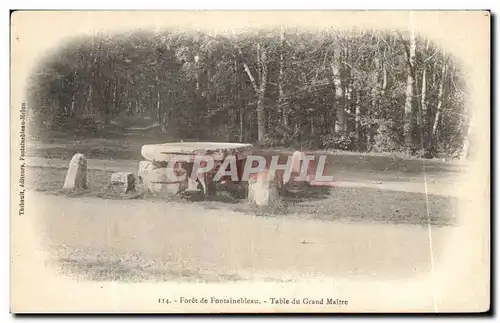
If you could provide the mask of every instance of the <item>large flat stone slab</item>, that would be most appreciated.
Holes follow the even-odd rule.
[[[253,144],[216,142],[174,142],[176,143],[151,144],[142,146],[141,154],[146,160],[156,162],[167,162],[174,157],[178,160],[192,161],[195,155],[209,156],[216,161],[222,161],[228,156],[235,156],[237,160],[244,159],[251,154],[253,148]]]

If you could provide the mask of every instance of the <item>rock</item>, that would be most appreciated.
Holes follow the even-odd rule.
[[[73,156],[69,164],[69,166],[63,187],[65,189],[87,189],[87,175],[86,177],[87,169],[87,160],[83,154],[78,153]]]
[[[146,180],[144,179],[146,178],[149,171],[153,166],[152,162],[146,161],[140,161],[139,164],[137,176],[136,181],[136,190],[139,191],[148,191],[148,184]]]
[[[276,204],[280,199],[280,186],[279,182],[271,172],[264,171],[254,176],[249,179],[248,194],[248,198],[249,202],[257,205],[258,206],[264,206]]]
[[[299,151],[295,151],[292,155],[291,162],[291,170],[290,177],[288,180],[284,180],[285,185],[291,181],[292,181],[300,176],[301,166],[302,166],[302,162],[304,159],[305,155],[304,153]]]
[[[176,166],[173,171],[178,176],[185,176],[180,180],[171,176],[173,172],[165,167],[159,167],[149,161],[140,161],[139,166],[138,177],[144,188],[146,190],[154,194],[167,195],[175,195],[187,189],[189,184],[188,180],[187,171],[180,166]]]
[[[172,158],[181,158],[185,157],[187,162],[193,160],[187,160],[197,155],[210,156],[214,161],[222,160],[227,156],[236,156],[237,161],[245,158],[251,153],[253,145],[249,144],[237,143],[203,142],[175,142],[173,143],[143,145],[141,149],[141,154],[146,161],[163,162],[167,162]]]
[[[199,183],[196,181],[190,178],[188,180],[188,186],[187,190],[190,191],[198,191],[199,189]]]
[[[139,162],[138,175],[138,179],[142,179],[143,182],[144,180],[144,178],[148,176],[147,175],[154,167],[153,163],[149,161],[141,161]]]
[[[300,174],[300,169],[302,164],[302,160],[304,160],[305,153],[299,151],[295,151],[292,155],[291,163],[292,173]]]
[[[129,172],[116,172],[118,173],[114,173],[111,175],[110,184],[113,185],[122,185],[123,189],[123,192],[128,193],[126,192],[135,191],[135,177],[133,173]]]

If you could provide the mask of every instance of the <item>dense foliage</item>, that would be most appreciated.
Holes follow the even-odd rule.
[[[360,31],[343,32],[331,30],[307,31],[281,28],[277,30],[256,30],[235,34],[166,31],[156,32],[135,31],[127,34],[107,35],[75,39],[50,54],[35,70],[28,90],[30,115],[41,131],[85,129],[106,127],[125,115],[148,120],[170,137],[188,140],[206,140],[252,142],[267,146],[283,146],[377,152],[398,151],[426,157],[445,156],[459,156],[465,148],[468,121],[465,111],[465,86],[458,62],[431,42],[412,34],[401,34],[396,32]]]

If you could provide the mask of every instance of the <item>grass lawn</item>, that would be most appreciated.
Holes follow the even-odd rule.
[[[103,135],[51,133],[48,140],[27,143],[27,157],[41,157],[64,160],[64,164],[53,163],[40,167],[29,166],[26,171],[26,187],[39,192],[43,209],[40,224],[51,252],[49,263],[62,274],[93,281],[199,281],[210,282],[235,281],[252,277],[254,268],[265,272],[265,280],[288,281],[289,277],[270,273],[281,272],[323,273],[334,276],[366,274],[372,280],[373,275],[406,276],[429,271],[427,231],[421,228],[429,219],[433,226],[434,242],[438,254],[440,242],[439,232],[454,223],[458,201],[455,197],[429,194],[427,202],[425,194],[383,189],[382,185],[324,188],[311,187],[288,194],[277,205],[261,208],[248,204],[244,196],[236,196],[221,186],[213,200],[204,200],[195,191],[168,199],[139,192],[124,194],[107,188],[114,167],[138,163],[142,145],[172,141],[157,129],[141,130],[120,127]],[[405,187],[422,185],[424,170],[427,182],[453,187],[453,180],[463,172],[462,165],[434,160],[424,160],[394,158],[389,155],[328,152],[324,174],[333,175],[336,182],[391,182]],[[83,153],[94,167],[87,169],[88,190],[62,190],[67,163],[75,153]],[[254,154],[269,157],[277,153],[284,157],[292,153],[290,149],[255,149]],[[115,160],[111,166],[100,167],[96,160]],[[411,226],[373,225],[369,223],[406,224]],[[133,200],[129,205],[115,200]],[[224,210],[234,211],[241,214],[233,214]],[[318,155],[322,152],[305,152]]]
[[[50,138],[43,141],[36,141],[28,142],[27,157],[31,156],[69,160],[76,153],[83,153],[87,158],[94,159],[119,160],[141,160],[141,147],[146,144],[153,144],[177,141],[177,139],[166,137],[159,128],[143,130],[120,129],[108,130],[102,134],[91,136],[73,136],[67,133],[52,133]],[[359,153],[341,151],[337,152],[325,152],[327,156],[326,167],[326,173],[331,173],[328,169],[334,169],[336,174],[350,173],[350,175],[356,174],[358,178],[373,180],[381,179],[398,181],[406,181],[416,177],[421,178],[425,166],[425,171],[428,176],[440,175],[444,173],[452,175],[458,175],[463,171],[463,167],[457,163],[444,163],[438,160],[425,160],[416,158],[399,158],[395,159],[389,154]],[[280,154],[280,159],[284,159],[293,153],[294,149],[263,149],[255,148],[253,154],[263,156],[270,159],[272,155]],[[304,151],[308,154],[321,155],[321,151]]]
[[[408,192],[391,191],[373,188],[346,187],[326,188],[310,188],[285,196],[280,204],[263,208],[258,208],[248,204],[244,198],[238,197],[222,189],[213,200],[207,201],[201,200],[199,195],[192,193],[180,195],[170,199],[177,203],[196,203],[206,208],[217,209],[229,209],[251,215],[274,217],[296,217],[309,219],[326,220],[372,221],[402,224],[417,224],[422,225],[427,223],[427,210],[425,194]],[[157,200],[161,203],[169,203],[164,198],[138,193],[119,193],[106,189],[112,172],[92,169],[87,170],[88,190],[62,190],[65,177],[66,170],[61,168],[41,167],[29,167],[27,171],[28,187],[32,189],[50,194],[64,195],[70,197],[93,197],[107,199],[146,199]],[[457,198],[433,195],[428,195],[428,205],[431,223],[435,225],[451,225],[453,222]]]
[[[229,208],[240,212],[265,216],[281,216],[328,220],[344,219],[354,221],[378,221],[395,223],[418,224],[427,223],[427,208],[425,194],[363,187],[337,187],[332,189],[318,188],[310,188],[293,195],[285,196],[282,203],[273,207],[257,209],[248,204],[244,198],[238,198],[226,191],[221,190],[214,201],[202,201],[199,196],[184,194],[173,199],[180,203],[196,203],[208,208]],[[426,160],[411,158],[394,158],[390,155],[328,152],[324,174],[334,175],[334,181],[373,182],[389,182],[410,183],[418,185],[422,184],[424,170],[428,183],[450,184],[465,170],[459,163],[446,163],[436,160]],[[166,138],[159,128],[144,130],[118,128],[104,136],[71,136],[65,133],[52,133],[50,139],[43,142],[28,142],[27,156],[32,156],[68,160],[76,153],[82,153],[90,159],[141,161],[141,145],[171,141],[173,138]],[[29,167],[27,171],[27,184],[37,191],[73,197],[84,196],[111,199],[155,199],[165,201],[157,197],[138,193],[122,194],[110,191],[106,189],[111,175],[110,171],[88,169],[87,174],[89,189],[84,191],[66,191],[61,189],[64,181],[66,169],[46,167]],[[456,198],[428,194],[428,206],[431,222],[436,225],[452,224],[455,212]],[[268,158],[276,153],[285,158],[294,151],[287,149],[256,149],[253,153]],[[309,152],[305,152],[318,155],[322,152]]]

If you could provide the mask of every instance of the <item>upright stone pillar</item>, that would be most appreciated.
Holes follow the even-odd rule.
[[[275,175],[268,171],[264,171],[253,176],[249,179],[248,198],[249,202],[258,206],[264,206],[276,204],[280,199],[280,193],[279,195],[280,186],[279,181],[275,177]]]
[[[86,175],[87,171],[87,160],[83,154],[78,153],[73,156],[69,164],[69,166],[63,187],[65,189],[87,189],[87,179]]]
[[[305,155],[304,153],[299,151],[295,151],[292,155],[291,163],[292,173],[299,174],[301,169],[302,163],[302,162],[304,159]]]

